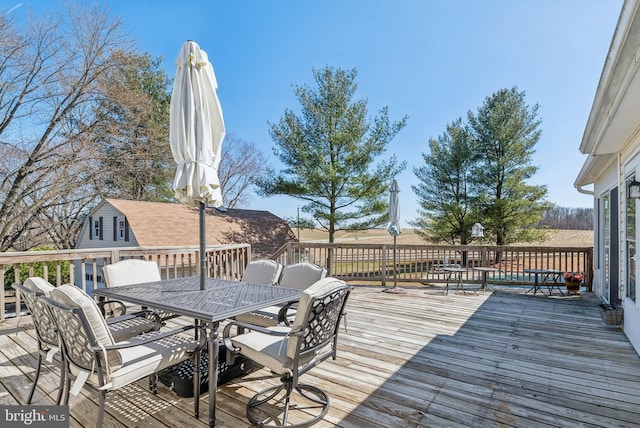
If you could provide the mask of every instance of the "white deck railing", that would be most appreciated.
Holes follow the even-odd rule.
[[[191,276],[199,276],[199,247],[193,247],[134,247],[70,250],[34,251],[0,253],[0,282],[2,293],[0,293],[0,320],[5,320],[7,304],[14,293],[10,285],[14,282],[21,282],[20,270],[26,271],[28,276],[34,276],[37,272],[54,284],[72,283],[86,291],[94,285],[101,283],[101,267],[128,258],[143,258],[157,262],[163,279]],[[211,277],[239,280],[247,263],[251,258],[251,246],[247,244],[207,246],[207,275]],[[5,279],[6,273],[13,266],[13,278]],[[19,308],[21,302],[18,294],[15,301],[15,308]],[[68,274],[65,272],[68,265]]]
[[[460,266],[467,269],[461,278],[465,282],[480,282],[483,274],[472,269],[481,265],[499,269],[486,275],[489,283],[508,285],[533,284],[534,276],[524,272],[525,269],[549,269],[585,273],[583,285],[590,290],[593,278],[593,247],[535,247],[424,245],[396,245],[396,278],[398,283],[444,283],[447,278],[446,266]],[[69,281],[86,291],[90,285],[101,283],[101,267],[119,260],[135,257],[157,261],[164,279],[198,275],[198,247],[137,247],[127,248],[4,253],[0,254],[0,280],[5,291],[0,294],[0,320],[5,319],[6,313],[7,296],[12,294],[13,289],[5,290],[11,283],[21,281],[17,272],[21,265],[28,270],[28,276],[33,276],[37,263],[43,263],[43,275],[56,285]],[[328,244],[291,242],[284,245],[272,258],[286,265],[302,261],[309,261],[326,268],[329,275],[345,280],[386,285],[394,280],[393,245],[375,244]],[[241,278],[247,262],[251,260],[251,248],[249,244],[207,247],[208,276],[236,280]],[[14,266],[14,277],[10,280],[5,280],[6,269]],[[70,275],[66,279],[62,273],[65,261],[69,264]]]
[[[466,282],[481,282],[482,273],[473,270],[473,267],[493,267],[499,270],[488,273],[487,278],[491,283],[509,285],[532,284],[535,276],[525,273],[524,269],[548,269],[564,271],[581,272],[585,274],[584,285],[590,289],[593,278],[593,247],[484,246],[438,245],[397,245],[395,253],[396,278],[398,282],[413,283],[445,283],[448,273],[442,269],[448,266],[456,266],[467,268],[461,279]],[[308,261],[319,265],[327,269],[330,275],[348,281],[376,282],[384,285],[393,280],[394,268],[394,245],[376,244],[353,244],[335,243],[331,244],[290,242],[281,247],[273,258],[284,264]]]

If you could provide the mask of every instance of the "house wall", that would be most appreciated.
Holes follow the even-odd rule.
[[[114,239],[114,217],[121,219],[126,219],[123,214],[110,204],[105,202],[100,205],[92,212],[91,216],[86,218],[79,238],[76,244],[77,249],[105,248],[118,247],[136,247],[139,245],[130,229],[128,232],[128,241],[123,239]],[[90,218],[94,219],[103,218],[102,239],[95,237],[91,238],[92,226],[89,222]],[[92,277],[93,273],[93,265],[90,263],[85,263],[85,278],[87,286],[87,291],[93,290],[94,286]],[[96,266],[98,277],[98,287],[104,286],[101,278],[101,271],[103,264],[103,260],[96,260]],[[76,274],[75,283],[80,285],[82,272],[79,264],[82,262],[76,262],[75,270]]]
[[[640,354],[640,296],[637,296],[635,301],[627,297],[627,281],[628,275],[627,268],[630,257],[627,247],[627,204],[628,198],[626,180],[629,175],[635,173],[636,180],[640,181],[640,138],[636,137],[629,141],[615,159],[600,175],[594,183],[594,200],[601,198],[617,187],[618,204],[610,209],[617,210],[618,218],[618,231],[617,236],[611,236],[612,240],[617,238],[618,248],[618,264],[611,266],[611,270],[616,270],[617,280],[611,283],[610,287],[619,287],[621,300],[624,310],[624,331],[635,350]],[[603,248],[603,222],[597,222],[598,229],[594,234],[594,245],[599,247],[593,256],[600,257],[600,261],[595,263],[594,272],[594,289],[597,295],[604,301],[609,301],[608,288],[602,283],[604,278],[604,260],[602,260]],[[640,200],[635,200],[635,226],[636,234],[635,239],[636,245],[635,268],[631,274],[640,279],[640,214]],[[636,289],[640,289],[640,281],[636,281]]]
[[[93,219],[103,217],[103,239],[101,240],[95,236],[92,240],[90,237],[92,227],[86,223],[83,227],[81,236],[76,245],[77,249],[99,248],[112,247],[125,247],[138,246],[135,236],[129,230],[129,241],[121,240],[114,240],[114,231],[113,218],[117,217],[124,220],[124,215],[108,203],[104,203],[95,210],[92,214]],[[89,217],[84,221],[88,224]]]
[[[626,296],[626,285],[621,295],[624,309],[624,331],[635,350],[640,353],[640,298],[637,294],[637,291],[640,286],[640,281],[636,278],[636,297],[635,302]],[[636,180],[640,181],[640,138],[634,138],[626,147],[627,149],[621,153],[621,179],[624,184],[625,177],[635,172]],[[640,200],[635,199],[635,219],[636,233],[635,240],[636,244],[635,269],[631,274],[640,279],[640,265],[638,244],[640,244],[640,217],[636,214],[640,213]],[[627,278],[627,266],[626,261],[630,257],[627,253],[626,248],[626,227],[622,227],[620,235],[621,239],[625,241],[625,245],[622,249],[624,255],[621,259],[621,277],[624,286]],[[620,205],[620,209],[624,213],[626,209],[627,193],[626,187],[623,183]],[[627,216],[623,216],[622,225],[626,226],[624,219]]]
[[[600,212],[596,212],[596,224],[599,229],[594,231],[594,249],[597,245],[601,246],[600,250],[594,252],[594,258],[599,256],[600,260],[594,260],[594,290],[599,297],[606,301],[607,299],[607,291],[604,281],[604,271],[603,248],[604,233],[602,219],[602,207],[600,207]],[[595,201],[602,198],[606,195],[610,194],[611,190],[618,186],[619,175],[617,162],[613,162],[607,168],[594,184],[594,210],[599,210]],[[620,240],[620,235],[612,238]]]

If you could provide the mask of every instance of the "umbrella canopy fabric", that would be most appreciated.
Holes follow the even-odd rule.
[[[400,219],[400,215],[399,194],[400,190],[396,180],[394,179],[390,188],[389,208],[390,220],[390,224],[388,227],[388,232],[393,236],[397,236],[401,234]]]
[[[223,205],[218,174],[218,167],[220,162],[222,142],[226,133],[221,107],[217,95],[217,82],[213,68],[206,53],[194,41],[185,41],[176,62],[177,69],[170,103],[170,145],[177,167],[173,185],[176,199],[187,205],[198,206],[200,202],[218,207]]]

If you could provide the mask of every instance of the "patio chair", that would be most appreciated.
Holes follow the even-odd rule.
[[[284,287],[304,290],[321,279],[326,277],[327,272],[326,269],[314,264],[306,262],[302,262],[284,267],[282,275],[277,285]],[[281,322],[288,323],[295,317],[296,311],[290,304],[285,310],[282,306],[271,306],[263,308],[259,310],[237,316],[235,320],[246,323],[266,327],[274,326]]]
[[[281,377],[281,384],[259,392],[250,399],[247,406],[247,418],[254,424],[261,426],[286,426],[290,411],[300,411],[300,418],[304,419],[311,418],[296,426],[309,426],[321,420],[328,411],[329,397],[324,391],[314,386],[300,383],[299,377],[331,356],[335,360],[339,327],[351,288],[343,281],[329,277],[317,282],[302,293],[295,319],[291,327],[278,326],[265,328],[235,321],[227,325],[223,332],[223,337],[231,358],[235,354],[240,354],[265,367]],[[233,325],[239,326],[252,331],[230,338],[230,330]],[[291,396],[296,391],[295,406]]]
[[[327,270],[322,267],[312,263],[306,262],[302,262],[285,266],[278,285],[283,287],[292,288],[303,290],[310,286],[327,275]]]
[[[23,284],[13,283],[12,287],[20,293],[31,316],[36,332],[38,343],[38,361],[34,378],[27,400],[27,404],[31,404],[43,364],[43,360],[51,363],[55,354],[60,350],[59,338],[53,318],[39,298],[43,296],[48,296],[55,287],[43,278],[37,277],[26,278]],[[122,341],[160,328],[160,318],[147,312],[143,313],[131,314],[115,318],[111,318],[108,322],[109,329],[115,341]],[[61,403],[66,374],[63,356],[60,360],[60,384],[56,404]]]
[[[103,280],[107,288],[122,286],[140,283],[144,283],[161,281],[160,271],[156,262],[139,259],[125,259],[112,264],[106,265],[102,268]],[[176,317],[178,315],[168,312],[154,309],[155,312],[158,313],[162,320],[165,320]],[[101,300],[100,305],[103,304]]]
[[[157,331],[138,336],[127,341],[116,343],[94,300],[74,286],[63,285],[54,289],[49,296],[40,298],[51,313],[60,337],[63,349],[63,354],[68,370],[65,389],[66,393],[64,403],[68,404],[69,393],[77,395],[86,382],[93,384],[99,392],[99,412],[96,427],[101,427],[103,422],[107,392],[117,390],[148,376],[152,392],[156,393],[156,373],[161,370],[190,358],[200,351],[206,345],[206,334],[199,332],[200,342],[196,341],[193,334],[181,334],[196,327],[191,325],[164,332]],[[71,387],[71,375],[76,378]]]
[[[273,285],[277,284],[280,278],[283,268],[282,264],[270,259],[259,259],[249,262],[247,265],[240,281],[245,282],[258,284]]]

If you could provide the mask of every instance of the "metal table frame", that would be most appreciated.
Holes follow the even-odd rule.
[[[205,290],[200,290],[200,277],[189,277],[163,281],[107,288],[100,288],[93,291],[94,295],[132,303],[171,312],[203,322],[207,331],[209,359],[209,427],[215,426],[218,350],[218,330],[220,321],[265,307],[299,300],[301,290],[274,286],[207,278]],[[194,416],[199,417],[199,399],[200,371],[195,369],[194,380],[198,394],[194,396]],[[196,364],[199,368],[199,354]]]
[[[449,288],[449,283],[452,276],[454,276],[456,280],[456,291],[461,287],[463,292],[466,296],[466,291],[463,284],[462,279],[462,273],[466,272],[468,269],[457,267],[446,267],[442,270],[448,273],[446,281],[445,294],[448,294]]]
[[[560,288],[561,282],[559,281],[564,271],[548,269],[524,269],[523,273],[534,274],[534,286],[525,292],[525,295],[532,291],[534,296],[538,290],[547,297],[551,295],[554,287],[556,287],[563,297],[565,295]],[[549,294],[545,294],[541,286],[546,286],[548,290]]]
[[[485,267],[473,267],[473,270],[478,271],[482,273],[482,284],[483,294],[484,294],[487,288],[487,274],[490,272],[499,272],[499,268]]]

